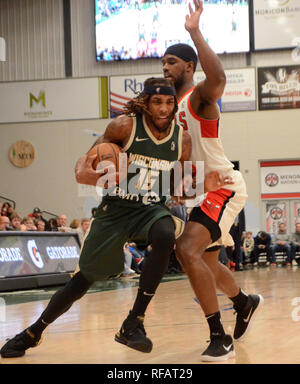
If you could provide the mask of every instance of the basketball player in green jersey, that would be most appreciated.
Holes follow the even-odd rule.
[[[144,352],[151,352],[153,343],[147,337],[143,324],[144,314],[167,268],[170,255],[175,243],[175,226],[171,214],[164,204],[166,191],[160,191],[149,194],[143,193],[142,188],[149,186],[143,182],[148,179],[152,185],[154,175],[146,174],[151,171],[155,174],[155,181],[161,185],[163,173],[171,169],[177,160],[184,161],[189,159],[191,151],[191,143],[190,136],[174,123],[173,119],[177,109],[175,90],[170,80],[150,78],[146,81],[143,93],[128,103],[125,110],[126,114],[114,119],[108,126],[101,141],[117,143],[127,152],[132,165],[136,164],[141,167],[140,175],[147,175],[139,184],[139,193],[130,194],[130,188],[125,196],[119,187],[115,187],[112,195],[105,196],[98,209],[82,248],[79,264],[80,269],[64,287],[55,293],[44,311],[36,322],[7,342],[0,351],[2,358],[23,356],[28,348],[37,346],[40,342],[43,331],[85,294],[94,282],[122,271],[124,261],[123,246],[126,241],[141,242],[152,245],[152,253],[147,259],[140,278],[138,293],[133,307],[116,336],[115,340],[132,348]],[[213,172],[205,178],[204,184],[205,190],[215,190],[229,182],[219,178],[218,172]],[[87,178],[79,163],[76,172],[78,181],[96,185],[100,173]],[[133,179],[129,168],[128,180]]]

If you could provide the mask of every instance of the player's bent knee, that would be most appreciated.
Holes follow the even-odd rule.
[[[195,264],[196,265],[200,267],[205,264],[203,259],[202,258],[202,252],[200,251],[195,252],[190,246],[188,242],[179,241],[176,245],[176,256],[179,261],[185,270],[190,268],[194,268]]]

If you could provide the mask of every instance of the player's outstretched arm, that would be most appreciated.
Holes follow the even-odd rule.
[[[222,95],[226,84],[226,76],[220,60],[214,52],[209,46],[205,40],[199,28],[200,18],[203,11],[203,1],[199,0],[194,0],[194,10],[191,4],[189,4],[189,13],[186,17],[185,28],[189,33],[196,47],[201,66],[206,76],[206,79],[197,85],[191,97],[191,103],[194,110],[197,112],[201,104],[215,104]]]

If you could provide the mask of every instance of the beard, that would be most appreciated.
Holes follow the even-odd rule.
[[[160,132],[162,133],[167,132],[167,131],[170,127],[174,117],[173,115],[169,117],[163,125],[157,125],[156,122],[151,119],[152,123],[155,128],[156,129]]]
[[[184,76],[184,70],[182,70],[182,71],[178,77],[174,80],[174,86],[176,90],[176,91],[181,88],[184,84],[185,81]]]

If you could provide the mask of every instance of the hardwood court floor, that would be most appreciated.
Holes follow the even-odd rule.
[[[148,336],[153,340],[154,348],[150,354],[144,354],[130,349],[114,341],[114,336],[131,307],[137,291],[137,287],[88,294],[78,302],[64,315],[45,331],[43,343],[36,348],[29,350],[23,358],[0,360],[2,364],[43,364],[47,363],[92,364],[200,364],[200,355],[207,345],[208,335],[208,328],[203,314],[195,300],[188,281],[185,276],[182,280],[162,283],[148,309],[145,324]],[[248,293],[258,292],[264,296],[265,302],[262,310],[256,319],[252,329],[245,341],[235,343],[236,358],[222,364],[291,364],[300,363],[300,309],[291,303],[293,299],[300,307],[300,268],[275,268],[264,268],[239,272],[234,274],[239,285]],[[0,322],[0,346],[4,344],[6,338],[14,335],[35,321],[46,305],[46,300],[6,306],[6,322]],[[219,300],[224,327],[226,331],[232,333],[235,321],[231,301],[223,295],[219,294]]]

